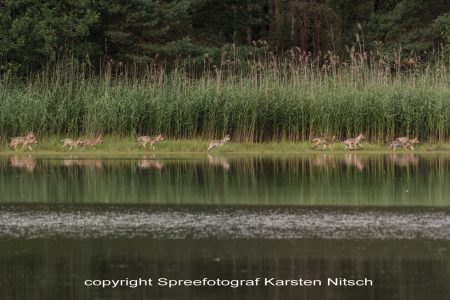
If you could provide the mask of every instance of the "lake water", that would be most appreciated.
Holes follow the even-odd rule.
[[[71,156],[50,158],[21,155],[0,158],[0,299],[296,299],[445,299],[450,292],[450,155],[416,155],[408,153],[365,155],[354,153],[332,155],[319,153],[314,155],[282,156],[183,156],[100,158]],[[374,286],[358,287],[300,286],[256,287],[178,287],[172,288],[153,286],[105,288],[84,286],[85,280],[102,279],[135,279],[142,278],[205,279],[244,279],[265,278],[292,279],[318,279],[325,283],[327,278],[372,279]]]

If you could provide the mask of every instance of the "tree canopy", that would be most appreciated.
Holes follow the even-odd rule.
[[[426,60],[433,51],[448,49],[450,42],[450,0],[365,0],[361,1],[343,0],[224,0],[220,1],[204,0],[98,0],[1,0],[0,5],[0,70],[34,70],[68,55],[77,59],[98,62],[106,58],[123,62],[192,59],[202,57],[206,54],[217,59],[224,48],[232,45],[243,49],[262,46],[276,54],[295,48],[315,56],[330,51],[344,55],[347,48],[363,44],[366,49],[386,53],[402,51],[406,57],[412,53]]]

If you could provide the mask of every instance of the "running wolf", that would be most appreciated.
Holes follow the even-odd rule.
[[[221,140],[214,140],[210,142],[208,147],[207,151],[209,151],[214,148],[219,146],[220,147],[221,147],[227,143],[231,140],[229,135],[225,135],[223,139]]]
[[[31,146],[29,145],[33,144],[37,144],[37,142],[34,134],[32,133],[34,132],[30,132],[24,137],[17,137],[11,138],[9,145],[10,148],[16,149],[18,145],[22,145],[22,150],[26,149],[33,150]]]
[[[137,139],[140,144],[145,148],[146,148],[146,145],[149,144],[152,146],[153,150],[155,150],[155,146],[154,145],[159,142],[164,140],[164,138],[161,133],[159,135],[154,137],[146,136],[141,136]]]
[[[403,148],[406,150],[408,150],[408,146],[413,152],[414,150],[414,146],[415,144],[419,144],[420,142],[416,136],[414,139],[411,139],[407,137],[400,137],[396,139],[389,145],[390,150],[391,149],[394,149],[395,152],[396,148],[402,147]]]
[[[101,140],[102,136],[100,135],[95,139],[89,139],[81,141],[80,144],[83,146],[91,146],[89,147],[93,148],[99,144],[103,143],[102,138]]]
[[[78,146],[79,145],[83,145],[83,141],[79,140],[81,139],[75,140],[68,138],[67,138],[62,140],[61,139],[61,143],[63,143],[63,148],[65,147],[69,147],[69,150],[73,150],[75,147],[75,150]]]
[[[344,141],[345,149],[348,150],[346,149],[354,150],[359,146],[362,148],[364,148],[361,143],[361,141],[366,137],[361,133],[355,138],[351,138]]]
[[[336,136],[332,136],[331,138],[329,137],[318,137],[313,139],[311,143],[315,143],[315,146],[312,148],[316,150],[319,145],[323,145],[323,151],[327,147],[331,148],[331,146],[336,140]]]

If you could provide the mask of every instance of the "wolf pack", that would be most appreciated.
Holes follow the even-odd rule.
[[[397,148],[402,148],[405,150],[411,149],[410,150],[414,151],[414,145],[418,144],[420,143],[417,137],[413,138],[405,137],[398,137],[389,143],[389,149],[396,151]],[[360,133],[357,137],[353,138],[349,138],[343,141],[344,146],[346,150],[355,150],[359,148],[363,149],[362,141],[365,137],[363,133]],[[316,145],[312,148],[316,150],[319,146],[323,146],[323,149],[330,148],[333,144],[337,142],[336,135],[331,137],[320,137],[314,138],[311,142]]]
[[[69,150],[73,150],[79,147],[84,147],[92,149],[103,142],[101,134],[95,138],[89,139],[78,139],[66,138],[60,141],[63,147]],[[33,150],[31,146],[34,144],[38,144],[37,140],[33,132],[29,132],[26,136],[21,136],[10,138],[9,147],[15,150],[20,146],[22,150]],[[389,144],[389,149],[396,151],[397,148],[401,148],[414,151],[414,145],[419,144],[417,137],[412,139],[408,137],[398,137]],[[326,136],[324,137],[316,137],[310,142],[314,143],[313,149],[318,149],[321,145],[323,150],[328,148],[331,149],[332,145],[338,142],[335,136]],[[161,141],[165,140],[162,134],[155,136],[139,136],[136,141],[145,149],[149,144],[155,151],[155,145]],[[357,150],[358,148],[363,149],[362,141],[365,137],[363,133],[360,133],[357,137],[345,139],[342,143],[344,144],[345,150]],[[217,147],[221,147],[228,143],[231,139],[229,135],[225,135],[222,139],[214,140],[208,144],[207,151],[210,151]]]

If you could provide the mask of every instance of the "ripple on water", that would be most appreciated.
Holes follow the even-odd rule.
[[[38,208],[9,206],[0,208],[0,238],[42,238],[57,237],[80,238],[132,238],[143,237],[161,239],[183,239],[187,238],[198,239],[304,239],[309,238],[332,239],[429,239],[450,240],[450,212],[446,210],[395,210],[315,208],[279,208],[253,209],[249,208],[177,209],[143,207],[135,208],[68,208],[58,209],[42,207]]]

